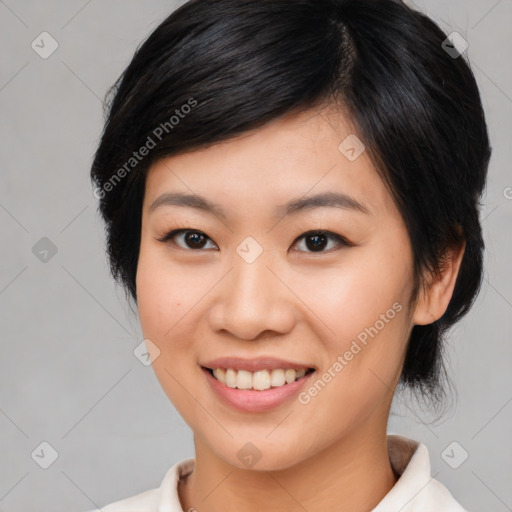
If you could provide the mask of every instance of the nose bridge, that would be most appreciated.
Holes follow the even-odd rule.
[[[272,306],[273,301],[272,297],[277,291],[275,282],[269,282],[275,280],[273,273],[268,269],[272,267],[271,251],[264,248],[249,236],[237,247],[232,259],[231,288],[227,301],[233,305],[242,309],[238,314],[252,315],[266,314]]]

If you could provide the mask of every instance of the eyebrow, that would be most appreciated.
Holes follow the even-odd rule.
[[[370,214],[370,210],[358,201],[343,193],[325,192],[316,195],[294,199],[285,204],[277,206],[275,213],[276,217],[284,216],[311,209],[325,207],[334,207],[343,209],[359,211],[365,214]],[[218,204],[213,203],[203,197],[193,194],[174,192],[172,193],[165,193],[158,197],[149,207],[149,213],[162,206],[176,206],[193,208],[213,214],[227,221],[227,216],[222,207]]]

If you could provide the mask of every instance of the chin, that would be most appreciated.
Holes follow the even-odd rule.
[[[279,471],[288,469],[301,463],[309,457],[306,453],[297,451],[297,443],[293,442],[286,444],[280,440],[275,444],[265,440],[258,439],[243,441],[239,439],[232,439],[228,444],[223,445],[219,451],[219,445],[213,450],[217,456],[223,460],[228,465],[244,470],[267,471]]]

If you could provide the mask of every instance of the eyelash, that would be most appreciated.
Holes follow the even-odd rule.
[[[324,236],[332,240],[336,240],[341,247],[349,247],[354,245],[342,236],[332,232],[324,230],[312,230],[304,233],[294,240],[293,245],[294,245],[300,240],[315,235],[320,236]],[[210,250],[208,249],[195,249],[188,247],[186,248],[182,247],[172,240],[176,236],[187,232],[202,235],[208,239],[211,240],[204,232],[190,228],[181,228],[172,230],[162,237],[156,239],[163,243],[168,243],[171,241],[174,245],[178,245],[178,248],[185,250],[191,251]],[[313,251],[297,251],[300,252],[305,252],[308,254],[319,254],[332,252],[332,250],[322,251],[315,252]]]

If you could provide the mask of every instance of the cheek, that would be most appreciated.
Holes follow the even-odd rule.
[[[174,297],[173,290],[177,290],[175,282],[171,288],[168,280],[154,261],[149,257],[145,257],[141,254],[138,265],[137,274],[137,301],[139,317],[144,336],[155,341],[159,340],[162,336],[163,332],[171,327],[178,308],[178,296]]]
[[[321,322],[316,323],[324,326],[329,334],[326,339],[339,340],[354,336],[379,320],[381,315],[390,310],[388,316],[394,320],[397,307],[393,310],[393,304],[397,302],[402,305],[402,311],[405,311],[405,303],[409,293],[410,277],[405,264],[401,267],[398,261],[396,266],[385,261],[382,257],[378,258],[354,255],[354,257],[344,260],[343,264],[332,268],[313,270],[295,277],[296,281],[293,286],[301,297],[307,297],[306,304]]]
[[[160,251],[152,248],[146,248],[143,242],[139,257],[136,280],[138,312],[142,330],[145,337],[161,342],[166,337],[172,336],[172,331],[175,325],[187,318],[187,314],[198,300],[198,286],[200,287],[199,277],[193,272],[185,272],[165,259]]]

